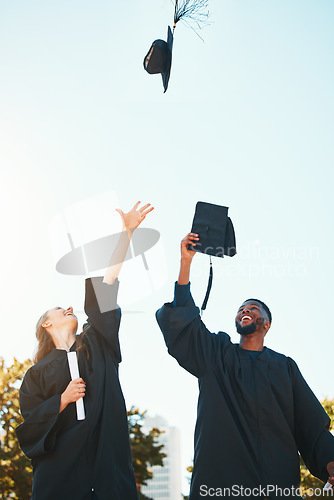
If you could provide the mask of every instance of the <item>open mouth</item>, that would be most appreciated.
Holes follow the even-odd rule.
[[[244,315],[242,316],[240,321],[242,322],[247,321],[251,321],[254,319],[249,315]]]

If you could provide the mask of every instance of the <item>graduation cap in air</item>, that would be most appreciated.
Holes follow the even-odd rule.
[[[188,21],[192,21],[196,23],[196,28],[201,28],[201,24],[205,23],[209,15],[207,10],[208,0],[175,0],[173,32],[168,25],[167,36],[167,41],[160,39],[155,40],[151,46],[143,61],[144,69],[150,74],[161,74],[165,93],[168,87],[171,69],[172,59],[172,53],[175,27],[178,21],[182,20],[188,24]]]
[[[205,310],[212,286],[213,272],[211,256],[219,257],[223,258],[225,255],[233,257],[236,253],[236,245],[235,234],[232,222],[228,215],[228,207],[202,202],[198,202],[196,205],[195,213],[192,225],[191,232],[198,234],[199,240],[195,246],[189,245],[189,249],[206,254],[210,255],[210,271],[208,285],[205,297],[202,305],[201,310]]]
[[[146,71],[150,74],[157,74],[161,73],[165,93],[167,89],[170,76],[172,58],[173,36],[170,26],[168,26],[167,37],[167,43],[163,40],[159,39],[155,40],[152,44],[149,51],[144,59],[144,67]]]

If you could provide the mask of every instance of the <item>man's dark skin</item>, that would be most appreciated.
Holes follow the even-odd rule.
[[[245,301],[238,310],[235,320],[237,328],[249,325],[255,323],[255,332],[246,335],[240,334],[240,347],[247,350],[256,351],[261,351],[264,347],[264,338],[271,325],[267,313],[261,304],[255,301]],[[180,270],[178,280],[178,285],[185,285],[189,283],[190,271],[192,260],[196,252],[189,249],[188,244],[195,246],[199,239],[198,234],[194,233],[189,233],[181,242],[181,255]],[[328,482],[334,485],[334,461],[327,463],[327,470],[329,474]]]

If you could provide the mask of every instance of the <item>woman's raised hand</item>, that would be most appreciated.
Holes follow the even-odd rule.
[[[134,231],[141,223],[145,219],[146,215],[155,208],[149,203],[140,208],[138,208],[141,202],[137,202],[134,206],[128,213],[124,213],[121,209],[116,209],[119,214],[121,215],[124,227],[130,231]]]
[[[60,409],[59,413],[61,413],[67,406],[70,403],[78,401],[81,398],[85,396],[85,392],[86,384],[82,378],[78,378],[70,382],[64,392],[62,393],[61,398]]]

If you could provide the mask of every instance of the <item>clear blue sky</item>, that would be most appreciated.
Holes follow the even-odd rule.
[[[1,351],[9,363],[14,355],[22,360],[31,356],[34,349],[34,324],[44,310],[55,305],[82,307],[83,293],[82,279],[56,274],[47,231],[52,217],[71,204],[113,189],[124,211],[139,199],[153,203],[156,209],[145,223],[161,232],[168,277],[164,287],[134,306],[141,314],[124,314],[121,333],[123,357],[120,374],[126,402],[161,415],[182,431],[183,467],[191,463],[193,427],[196,413],[197,381],[169,358],[154,318],[154,312],[165,300],[170,300],[178,269],[180,239],[190,230],[195,203],[202,200],[229,206],[237,236],[238,256],[215,261],[215,281],[205,321],[212,331],[225,330],[238,342],[234,329],[235,310],[246,297],[259,296],[272,308],[273,322],[266,345],[295,359],[317,397],[334,396],[332,377],[333,337],[331,322],[334,242],[333,219],[334,32],[334,5],[332,0],[215,0],[210,2],[212,24],[201,32],[205,44],[185,24],[176,26],[172,69],[168,92],[163,95],[161,77],[148,75],[141,64],[154,38],[166,38],[167,24],[172,22],[173,6],[169,0],[88,1],[84,0],[16,1],[0,5],[0,151],[1,173],[0,195],[2,238],[0,263],[2,280],[1,308],[2,312]],[[194,263],[192,283],[195,300],[202,301],[208,273],[206,257],[199,255]]]

